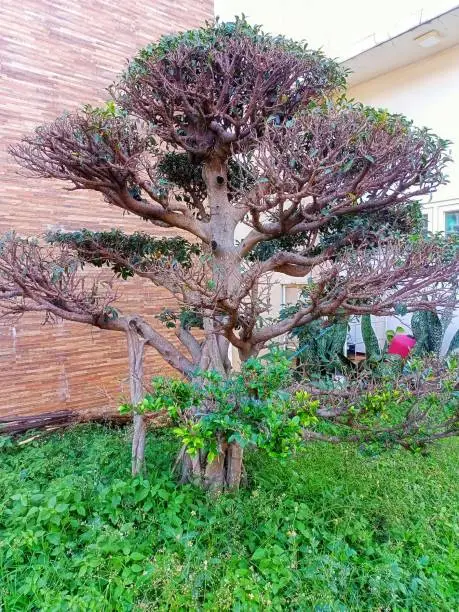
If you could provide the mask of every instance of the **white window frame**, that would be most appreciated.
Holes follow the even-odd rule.
[[[434,229],[434,211],[435,207],[434,206],[430,206],[424,207],[423,205],[422,210],[422,214],[427,216],[428,224],[428,228],[427,228],[429,232],[433,232],[437,230]]]
[[[459,202],[454,209],[453,207],[451,210],[443,210],[443,230],[445,233],[446,236],[446,215],[452,213],[454,213],[458,215],[459,217]]]

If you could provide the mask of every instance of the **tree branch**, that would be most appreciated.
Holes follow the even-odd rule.
[[[186,347],[190,354],[192,358],[194,364],[199,364],[202,354],[202,349],[200,344],[192,334],[186,329],[180,325],[175,328],[175,334],[182,344]]]

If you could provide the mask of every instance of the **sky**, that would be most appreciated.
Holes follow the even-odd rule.
[[[360,51],[366,39],[378,42],[400,33],[420,22],[442,13],[457,5],[457,1],[445,0],[385,0],[377,2],[373,0],[215,0],[215,12],[222,20],[229,21],[236,15],[244,13],[250,22],[263,25],[265,30],[277,34],[283,34],[298,40],[307,40],[312,48],[322,48],[327,55],[339,59],[345,59]],[[366,44],[367,48],[373,44]]]

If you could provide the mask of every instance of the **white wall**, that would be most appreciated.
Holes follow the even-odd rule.
[[[215,14],[225,21],[233,21],[235,15],[245,14],[251,23],[261,24],[265,31],[285,35],[298,40],[305,39],[311,48],[322,48],[326,55],[331,57],[345,59],[361,51],[419,25],[420,21],[426,21],[457,6],[453,0],[385,0],[383,6],[367,0],[355,0],[323,2],[302,0],[283,0],[280,4],[279,0],[215,0]]]
[[[459,200],[459,44],[449,49],[423,60],[393,71],[349,89],[349,96],[367,104],[386,108],[393,112],[401,113],[414,120],[416,125],[427,126],[443,138],[453,141],[451,149],[453,158],[457,162],[449,165],[450,185],[441,187],[431,201]]]

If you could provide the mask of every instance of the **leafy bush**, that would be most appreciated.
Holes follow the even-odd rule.
[[[365,369],[372,371],[374,375],[383,375],[394,366],[397,370],[397,365],[387,353],[387,347],[380,349],[378,340],[371,323],[371,315],[361,315],[360,322],[362,336],[365,346],[366,358],[358,362],[348,359],[344,353],[351,317],[342,317],[322,318],[294,328],[290,334],[292,338],[296,339],[298,347],[296,354],[298,376],[310,379],[323,379],[339,373],[348,376],[359,372]],[[297,312],[307,297],[307,288],[302,293],[297,304],[284,307],[279,315],[281,320]]]
[[[0,453],[0,604],[6,610],[94,611],[161,610],[362,610],[395,609],[444,610],[457,608],[458,523],[459,493],[457,476],[458,440],[445,440],[426,456],[394,452],[367,458],[357,448],[311,444],[286,463],[260,453],[247,455],[250,486],[238,495],[215,498],[192,486],[177,486],[167,469],[177,451],[176,440],[156,432],[148,447],[149,478],[130,479],[128,434],[123,430],[111,430],[98,426],[83,426],[20,446],[6,446]]]
[[[210,462],[220,453],[219,445],[222,440],[229,443],[235,442],[244,449],[248,445],[265,450],[272,456],[285,457],[297,448],[302,442],[302,429],[318,420],[313,414],[319,404],[300,391],[292,396],[287,390],[292,380],[291,362],[284,352],[275,351],[263,359],[252,358],[242,364],[241,372],[233,372],[228,379],[214,371],[198,371],[193,382],[159,377],[153,380],[152,389],[138,406],[122,405],[121,412],[125,413],[134,410],[139,413],[155,411],[166,407],[175,424],[173,431],[192,457],[199,452],[205,452]]]
[[[142,414],[167,409],[174,426],[172,430],[191,457],[206,457],[209,462],[224,454],[224,444],[236,443],[242,448],[262,449],[271,456],[283,459],[295,453],[307,439],[318,439],[334,443],[341,441],[411,448],[422,447],[439,438],[459,435],[459,392],[457,388],[458,359],[454,356],[445,361],[414,358],[404,363],[397,358],[395,365],[380,363],[376,375],[365,371],[353,377],[328,384],[295,382],[291,359],[286,352],[275,350],[262,358],[251,358],[242,364],[240,372],[234,372],[227,378],[214,371],[200,371],[192,381],[158,377],[153,379],[152,388],[139,405],[124,404],[120,409],[122,413],[136,412]]]
[[[349,324],[348,317],[327,323],[322,320],[318,320],[294,329],[291,335],[298,340],[297,360],[298,370],[302,375],[314,378],[333,374],[342,369],[343,365],[342,360]]]

